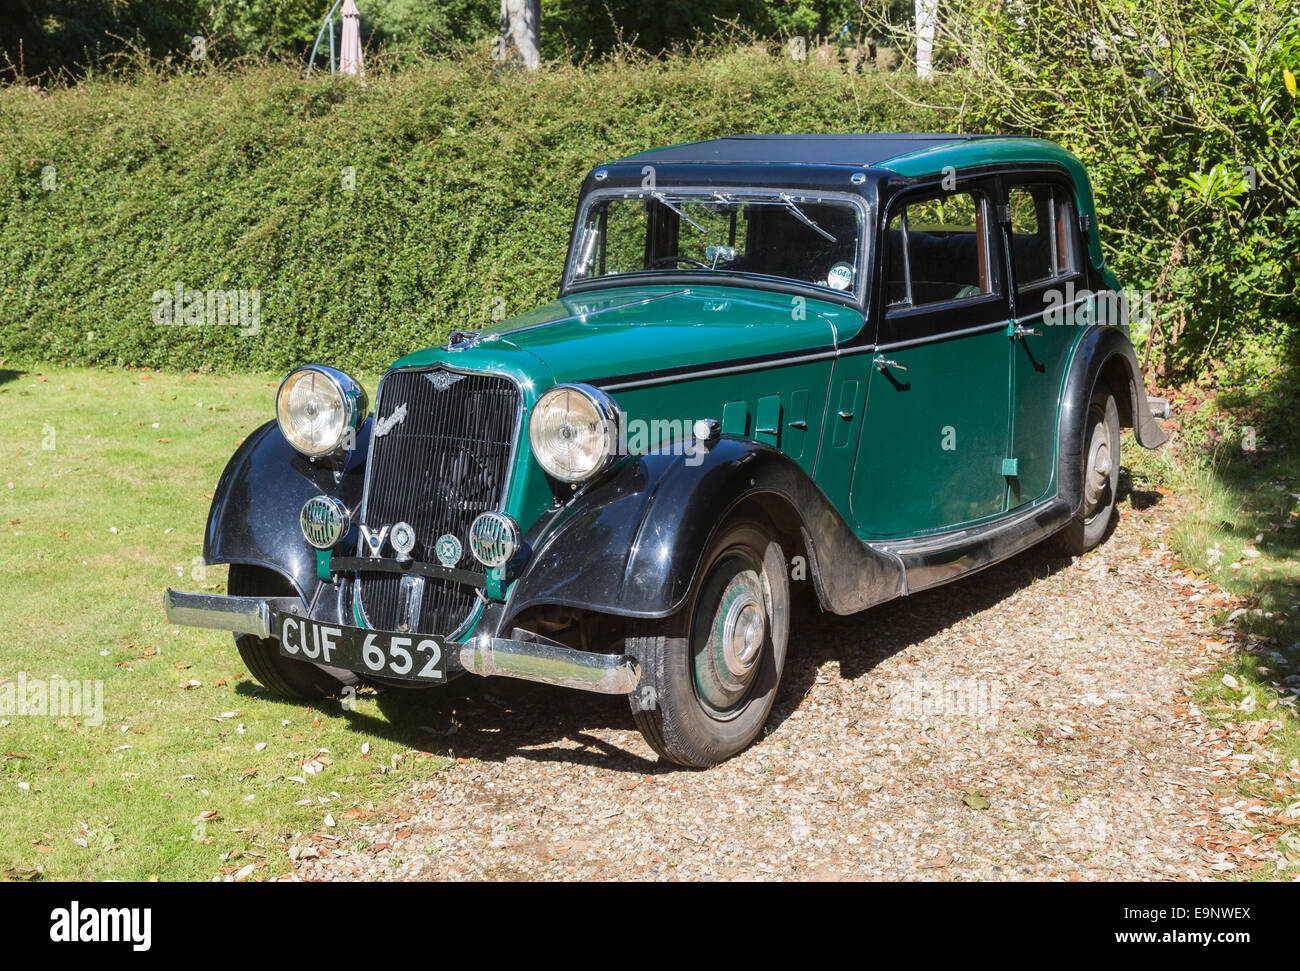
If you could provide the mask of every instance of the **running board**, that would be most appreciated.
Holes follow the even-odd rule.
[[[1029,548],[1063,528],[1071,518],[1072,512],[1065,500],[1055,497],[1018,515],[982,526],[947,532],[910,540],[867,543],[877,552],[897,558],[903,565],[907,594],[918,592],[985,568]]]

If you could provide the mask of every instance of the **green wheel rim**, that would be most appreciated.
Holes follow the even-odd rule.
[[[717,720],[730,720],[743,709],[757,680],[768,645],[769,627],[763,582],[759,572],[745,557],[733,553],[719,561],[703,586],[691,635],[691,666],[696,695],[705,711]]]

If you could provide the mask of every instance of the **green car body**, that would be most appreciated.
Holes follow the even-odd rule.
[[[254,673],[283,693],[308,696],[349,676],[299,647],[340,636],[368,659],[344,666],[372,680],[418,681],[409,641],[440,655],[435,681],[469,670],[628,695],[639,727],[661,756],[700,767],[733,755],[755,738],[772,703],[792,626],[788,602],[795,583],[811,582],[825,608],[844,614],[973,572],[1059,532],[1076,553],[1102,541],[1113,517],[1122,423],[1148,448],[1164,441],[1145,400],[1117,282],[1103,262],[1091,188],[1078,159],[1050,142],[1019,138],[901,135],[736,137],[648,152],[594,168],[583,184],[563,285],[555,302],[398,360],[379,385],[374,417],[364,417],[364,393],[333,371],[356,434],[327,454],[305,460],[272,422],[250,437],[223,476],[208,525],[205,557],[237,567],[227,599],[168,592],[168,612],[179,622],[235,629]],[[381,487],[422,511],[405,556],[395,541],[409,524],[377,523]],[[423,400],[460,431],[459,445],[407,412]],[[336,530],[314,548],[307,541],[307,503]],[[390,602],[382,627],[366,613],[383,572]],[[499,430],[474,443],[474,422],[491,413]],[[400,469],[374,470],[378,455],[403,456]],[[591,469],[568,475],[562,463],[598,457]],[[466,528],[475,502],[491,514]],[[430,630],[429,605],[449,618]],[[463,531],[438,537],[433,537],[445,520]]]

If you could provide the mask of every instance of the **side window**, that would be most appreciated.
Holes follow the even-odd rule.
[[[1017,288],[1022,290],[1030,286],[1074,274],[1079,269],[1078,240],[1075,230],[1074,213],[1069,193],[1059,185],[1014,185],[1009,193],[1011,252]]]
[[[986,199],[981,193],[957,192],[907,203],[891,217],[888,232],[888,302],[891,307],[902,308],[957,300],[992,293],[986,226]]]

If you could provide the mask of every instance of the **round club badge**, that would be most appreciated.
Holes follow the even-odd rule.
[[[444,534],[438,538],[435,548],[435,553],[440,564],[446,567],[455,566],[462,557],[462,546],[458,538],[451,534]]]
[[[390,536],[390,541],[393,547],[400,557],[409,557],[415,545],[415,536],[413,528],[405,522],[399,522],[393,526]]]

